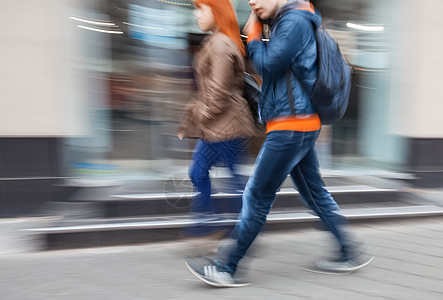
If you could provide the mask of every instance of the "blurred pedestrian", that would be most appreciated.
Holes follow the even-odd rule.
[[[317,214],[325,226],[335,237],[339,245],[339,255],[332,260],[325,260],[316,262],[316,268],[326,272],[352,272],[370,263],[373,258],[363,253],[361,246],[349,232],[349,226],[345,218],[339,214],[339,207],[325,187],[320,174],[318,160],[314,146],[320,132],[321,124],[319,117],[312,105],[309,96],[317,77],[317,48],[313,25],[319,26],[322,18],[317,14],[309,1],[267,0],[249,0],[252,12],[245,29],[248,35],[248,56],[263,79],[262,94],[260,101],[260,116],[266,124],[267,136],[256,160],[254,171],[247,184],[243,196],[243,205],[240,220],[232,233],[237,242],[226,254],[211,260],[204,266],[195,264],[193,260],[188,260],[187,264],[192,273],[207,283],[216,286],[241,286],[247,284],[235,275],[239,261],[243,258],[264,224],[274,202],[277,190],[289,174],[304,203]],[[262,20],[272,19],[268,44],[262,41]],[[291,91],[294,97],[288,96]]]
[[[190,236],[206,236],[220,230],[218,226],[205,226],[218,217],[214,213],[230,212],[239,213],[241,206],[241,187],[236,168],[240,154],[247,142],[246,138],[252,136],[255,131],[254,122],[246,100],[242,97],[245,66],[245,48],[240,36],[240,31],[231,0],[196,0],[194,13],[199,27],[203,31],[212,33],[203,42],[194,62],[198,86],[197,96],[187,105],[184,119],[178,130],[178,138],[198,138],[189,169],[189,176],[197,193],[191,204],[191,212],[194,219],[201,224],[187,228],[184,233]],[[211,180],[208,172],[213,166],[221,164],[228,168],[233,176],[231,188],[232,192],[240,194],[234,199],[225,199],[232,204],[222,209],[211,197]]]

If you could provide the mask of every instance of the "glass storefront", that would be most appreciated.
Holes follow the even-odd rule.
[[[71,79],[75,79],[79,90],[77,94],[77,112],[81,117],[85,133],[83,137],[68,138],[66,142],[66,164],[72,175],[97,178],[105,177],[129,179],[159,179],[186,172],[195,141],[191,140],[180,141],[175,134],[185,105],[195,92],[195,85],[192,68],[193,55],[203,35],[195,24],[190,0],[102,0],[81,2],[67,11],[67,38],[77,47],[70,53],[74,71]],[[330,172],[344,170],[376,170],[395,171],[404,161],[404,142],[390,131],[391,102],[390,41],[391,27],[389,15],[394,1],[336,0],[313,1],[322,12],[325,24],[354,68],[354,76],[349,107],[344,119],[332,126],[324,127],[317,146],[322,169]],[[246,0],[234,0],[240,25],[245,23],[249,14],[249,7]],[[245,170],[250,170],[253,158],[245,163]],[[252,157],[257,147],[255,142],[249,151]]]

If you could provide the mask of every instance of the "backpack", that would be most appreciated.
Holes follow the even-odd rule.
[[[351,86],[351,70],[344,58],[340,50],[338,45],[335,41],[326,31],[322,26],[315,28],[315,33],[317,44],[317,55],[318,71],[317,78],[310,96],[311,101],[319,116],[322,124],[326,125],[331,124],[341,119],[345,114],[348,105]]]
[[[350,67],[344,58],[336,42],[326,31],[322,26],[315,27],[313,24],[316,39],[317,49],[317,59],[318,69],[317,78],[310,95],[310,100],[319,116],[320,120],[323,125],[329,125],[335,123],[343,117],[348,107],[351,85],[351,71]],[[292,114],[294,113],[293,106],[294,101],[292,91],[292,87],[290,83],[290,71],[286,70],[286,82],[288,90],[288,96]],[[293,74],[297,77],[297,74]]]

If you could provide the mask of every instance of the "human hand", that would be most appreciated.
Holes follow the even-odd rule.
[[[251,12],[251,13],[245,26],[243,29],[243,33],[248,36],[247,42],[249,43],[250,42],[254,40],[261,40],[261,37],[263,33],[263,25],[257,16],[254,12]]]
[[[251,12],[248,18],[248,20],[245,25],[242,31],[244,33],[242,34],[248,35],[251,29],[253,23],[258,19],[257,15],[253,12]]]

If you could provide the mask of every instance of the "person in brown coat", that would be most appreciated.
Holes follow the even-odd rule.
[[[235,181],[236,174],[235,167],[242,149],[245,145],[247,138],[255,134],[255,125],[246,100],[242,97],[245,66],[245,48],[241,40],[238,23],[230,0],[195,0],[195,16],[201,30],[213,32],[204,41],[195,59],[195,68],[197,76],[198,88],[197,94],[186,107],[185,117],[178,130],[177,134],[180,139],[187,138],[198,138],[189,169],[189,176],[197,193],[191,204],[191,213],[204,224],[206,220],[211,220],[218,211],[211,198],[211,181],[209,175],[209,171],[214,165],[222,163],[231,170]],[[212,233],[220,228],[205,226],[193,226],[184,233],[193,236],[204,236]],[[233,208],[234,212],[239,212],[241,205],[241,194],[237,198],[237,208]]]

